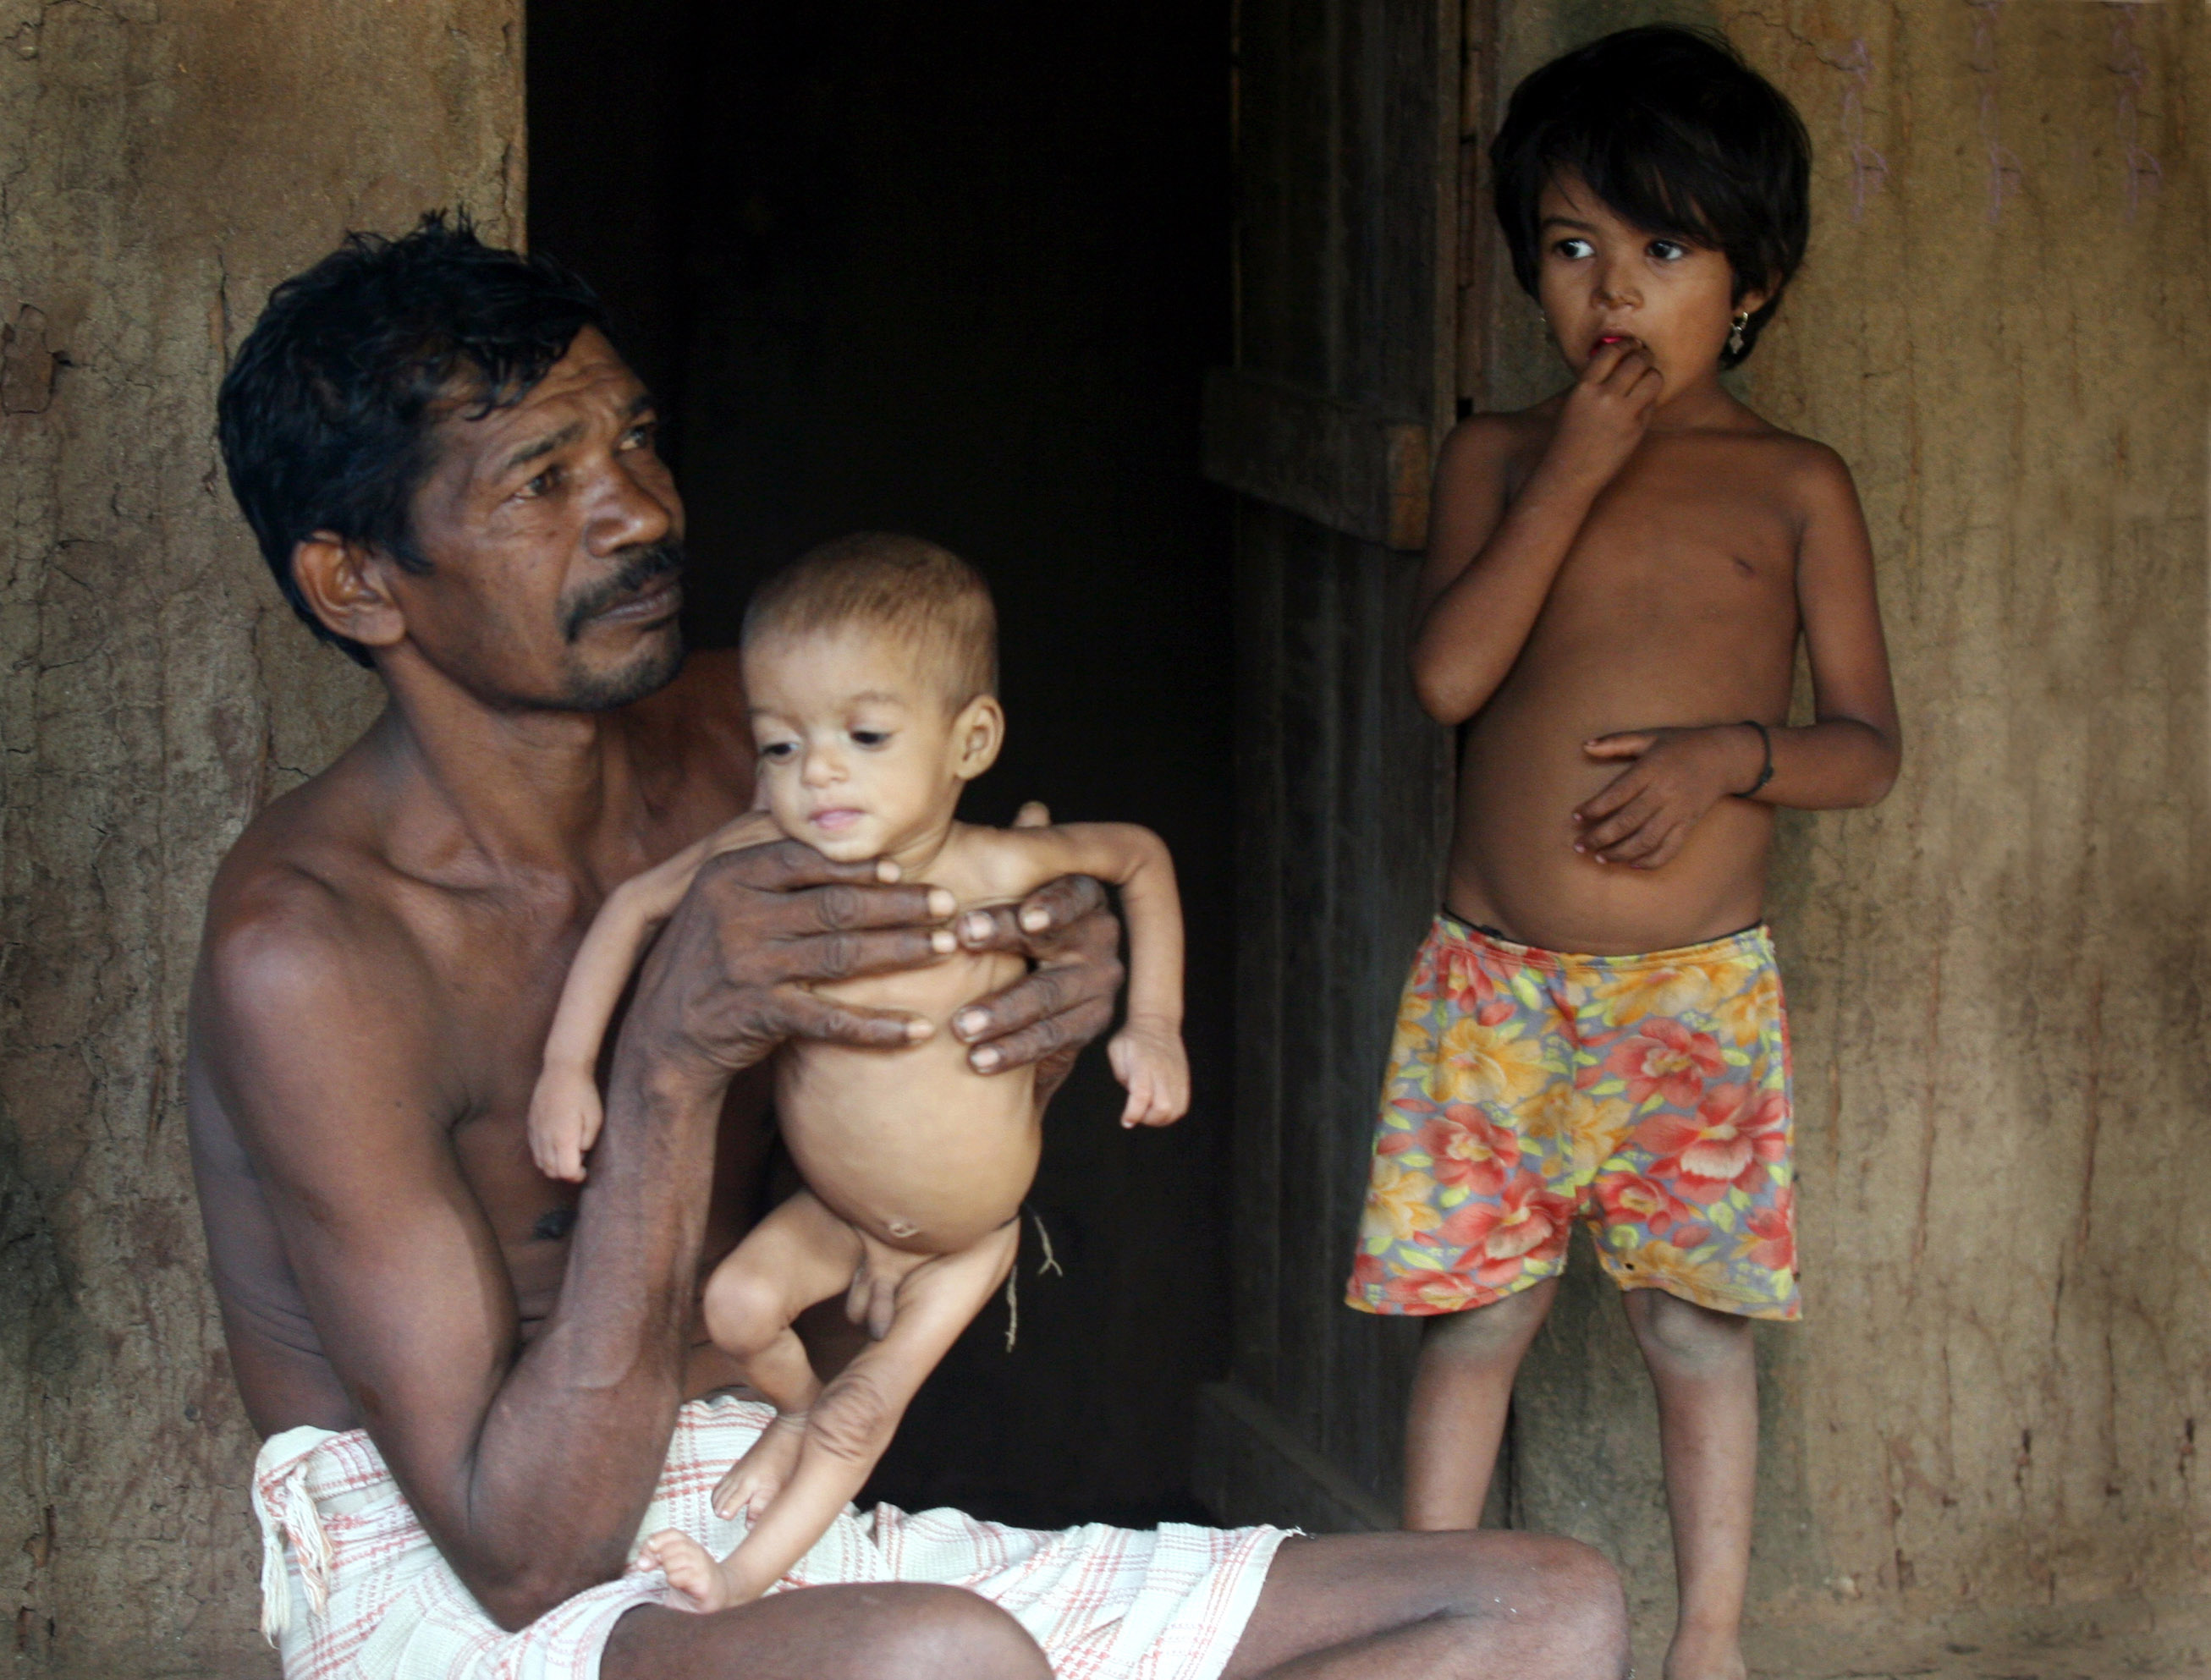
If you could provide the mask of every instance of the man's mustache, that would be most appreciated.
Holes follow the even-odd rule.
[[[662,577],[682,572],[686,563],[681,544],[669,539],[633,549],[617,571],[579,591],[565,607],[561,626],[565,640],[574,643],[591,619],[622,603]]]

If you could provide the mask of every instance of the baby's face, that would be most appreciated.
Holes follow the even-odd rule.
[[[1640,228],[1622,218],[1571,174],[1549,183],[1539,201],[1541,252],[1537,288],[1545,318],[1566,361],[1578,374],[1599,347],[1614,337],[1632,339],[1641,345],[1666,382],[1662,400],[1712,372],[1729,336],[1733,312],[1760,308],[1766,295],[1755,289],[1735,299],[1732,267],[1723,252]]]
[[[951,819],[969,770],[962,775],[967,708],[954,713],[900,639],[869,628],[765,638],[746,650],[744,675],[759,759],[758,783],[780,828],[833,860],[847,861],[892,855],[931,837]]]

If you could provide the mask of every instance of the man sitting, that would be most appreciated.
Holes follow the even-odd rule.
[[[1626,1653],[1618,1586],[1596,1554],[1564,1541],[1497,1532],[1279,1539],[1269,1531],[1021,1534],[956,1515],[847,1521],[799,1572],[813,1586],[708,1616],[665,1607],[654,1574],[625,1572],[640,1532],[703,1509],[736,1400],[699,1399],[731,1381],[697,1327],[699,1279],[742,1236],[767,1145],[761,1063],[792,1036],[861,1045],[906,1042],[906,1020],[826,1001],[810,984],[921,964],[958,944],[1022,953],[1034,971],[958,1018],[978,1072],[1035,1064],[1045,1092],[1111,1015],[1118,932],[1094,882],[1069,879],[948,930],[930,892],[788,842],[725,855],[704,869],[645,964],[607,1065],[603,1131],[581,1188],[538,1174],[524,1139],[526,1107],[569,957],[609,889],[738,815],[751,801],[752,737],[731,662],[702,655],[681,668],[681,505],[655,448],[651,400],[605,337],[597,300],[554,264],[494,250],[433,218],[399,241],[360,238],[278,290],[224,384],[221,427],[233,488],[289,601],[313,631],[379,674],[387,710],[331,768],[256,817],[217,875],[191,1010],[189,1087],[196,1171],[234,1369],[264,1448],[255,1492],[269,1538],[265,1619],[291,1676],[930,1677],[1024,1677],[1061,1674],[1616,1676]]]

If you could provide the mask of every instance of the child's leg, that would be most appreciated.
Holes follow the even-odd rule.
[[[910,1272],[899,1291],[894,1320],[884,1339],[869,1345],[820,1394],[809,1417],[798,1463],[781,1492],[723,1565],[732,1603],[745,1603],[762,1593],[803,1557],[865,1483],[918,1388],[1003,1281],[1015,1256],[1019,1224],[1010,1221],[967,1249],[927,1260]]]
[[[807,1416],[821,1388],[792,1321],[805,1307],[845,1292],[863,1251],[859,1234],[803,1189],[778,1206],[717,1266],[703,1293],[706,1329],[718,1345],[742,1363],[747,1382],[777,1407],[778,1417],[717,1486],[712,1502],[724,1519],[749,1506],[756,1517],[775,1496],[796,1464]]]
[[[1505,1422],[1515,1374],[1556,1292],[1556,1278],[1552,1277],[1487,1305],[1427,1320],[1412,1394],[1407,1433],[1404,1527],[1409,1530],[1471,1529],[1478,1526]]]
[[[1679,1586],[1680,1617],[1665,1665],[1666,1680],[1741,1680],[1746,1672],[1737,1639],[1748,1570],[1758,1437],[1756,1377],[1749,1320],[1679,1299],[1656,1288],[1628,1291],[1626,1313],[1653,1379],[1659,1411],[1661,1446]]]

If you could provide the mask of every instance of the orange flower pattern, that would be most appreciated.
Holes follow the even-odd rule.
[[[1572,956],[1511,944],[1439,916],[1416,960],[1401,1005],[1374,1142],[1373,1165],[1348,1296],[1350,1305],[1378,1314],[1432,1315],[1481,1306],[1563,1271],[1572,1223],[1589,1225],[1604,1267],[1623,1288],[1657,1287],[1716,1309],[1771,1320],[1798,1317],[1786,1020],[1772,947],[1764,928],[1676,951],[1622,958]]]

